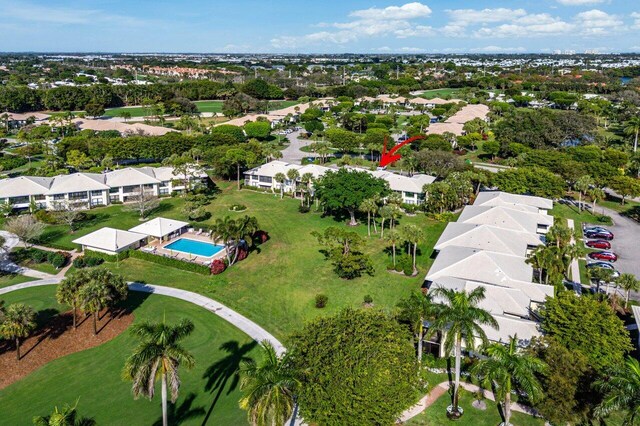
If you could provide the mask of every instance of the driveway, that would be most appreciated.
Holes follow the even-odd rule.
[[[612,242],[612,250],[618,255],[618,259],[614,266],[622,273],[631,273],[640,279],[640,224],[629,218],[621,215],[615,211],[597,206],[597,210],[604,210],[604,213],[612,218],[614,225],[606,227],[614,233],[615,238]]]
[[[301,147],[307,146],[315,142],[308,139],[303,139],[299,137],[304,130],[299,131],[295,131],[289,134],[287,137],[289,141],[289,145],[282,151],[283,156],[282,160],[288,163],[297,164],[301,164],[303,158],[315,155],[311,153],[306,153],[300,150]]]

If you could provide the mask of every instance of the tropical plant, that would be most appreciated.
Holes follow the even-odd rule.
[[[412,293],[408,298],[401,300],[398,306],[400,309],[399,317],[403,320],[408,322],[417,340],[417,355],[418,363],[422,365],[424,330],[424,326],[425,320],[430,319],[434,310],[434,306],[432,302],[431,294],[426,294],[419,290]]]
[[[371,222],[372,214],[374,215],[378,210],[378,206],[376,198],[368,198],[363,200],[360,204],[359,209],[362,212],[367,213],[367,230],[368,236],[371,236]],[[374,223],[375,225],[375,218]]]
[[[637,424],[636,421],[640,416],[640,364],[638,360],[634,358],[628,357],[625,362],[624,366],[614,371],[609,375],[595,382],[594,387],[604,394],[604,398],[594,411],[595,415],[599,417],[605,417],[616,411],[621,411],[625,413],[623,421],[623,426],[629,426]]]
[[[287,175],[286,175],[288,179],[291,183],[292,193],[292,197],[295,197],[297,184],[297,179],[301,178],[300,177],[300,174],[297,169],[291,169],[287,170]]]
[[[304,205],[306,199],[307,202],[307,206],[310,206],[311,196],[311,185],[314,181],[314,177],[312,173],[305,173],[300,177],[302,187],[303,195],[301,201],[301,205]]]
[[[418,271],[416,266],[417,250],[418,243],[424,239],[424,232],[418,226],[411,224],[407,224],[402,226],[400,232],[406,242],[412,247],[411,251],[412,259],[413,272],[414,276]]]
[[[468,293],[464,292],[459,292],[441,287],[437,287],[432,292],[432,296],[436,301],[440,300],[444,303],[434,305],[434,318],[426,335],[431,336],[439,331],[445,334],[443,346],[446,354],[450,355],[454,350],[455,354],[455,376],[453,402],[448,411],[452,417],[459,417],[463,414],[459,408],[459,395],[462,349],[463,341],[467,350],[474,350],[477,338],[485,345],[488,340],[482,326],[487,326],[497,329],[498,324],[491,314],[477,305],[485,298],[485,287],[478,287]]]
[[[596,205],[598,200],[602,200],[606,197],[606,193],[603,189],[596,186],[594,186],[588,190],[588,196],[591,198],[592,202],[592,214],[596,216]]]
[[[15,235],[28,247],[30,247],[34,241],[40,237],[44,231],[45,225],[37,220],[33,215],[20,215],[6,220],[4,228],[7,231]]]
[[[640,135],[640,116],[635,116],[637,117],[633,117],[626,122],[624,130],[625,134],[635,137],[634,138],[633,153],[637,152],[639,135]]]
[[[592,177],[588,175],[584,175],[579,178],[575,181],[574,188],[578,191],[579,195],[579,199],[578,210],[581,211],[582,209],[582,197],[588,192],[590,188],[594,183]]]
[[[73,328],[77,329],[77,310],[81,305],[81,301],[79,297],[80,288],[89,280],[81,279],[87,275],[85,270],[77,270],[75,273],[64,278],[56,288],[56,298],[58,303],[67,305],[71,307],[73,312]]]
[[[20,349],[20,339],[27,337],[35,329],[36,325],[35,319],[36,317],[35,311],[31,307],[21,303],[17,303],[8,306],[5,311],[3,320],[0,324],[0,334],[6,338],[15,341],[16,349],[16,356],[17,360],[21,360]]]
[[[502,407],[502,412],[504,416],[504,425],[510,425],[511,411],[511,392],[516,389],[525,392],[530,401],[535,401],[541,397],[542,389],[536,375],[543,372],[546,366],[541,360],[532,355],[519,350],[517,335],[511,337],[508,345],[498,343],[488,346],[486,350],[487,358],[480,360],[473,369],[473,373],[480,377],[486,388],[493,388],[496,396]]]
[[[80,288],[78,296],[80,299],[83,311],[93,316],[93,334],[97,336],[97,323],[99,312],[106,307],[110,299],[110,294],[109,289],[100,282],[91,281]]]
[[[280,184],[280,186],[281,200],[284,196],[284,184],[286,180],[286,175],[283,173],[279,172],[275,174],[274,179],[274,180]]]
[[[140,339],[140,343],[134,350],[133,354],[126,360],[123,372],[123,379],[133,381],[132,390],[135,398],[142,396],[151,400],[155,393],[155,386],[157,379],[161,380],[162,417],[164,426],[168,426],[167,395],[167,387],[171,395],[172,404],[176,401],[181,383],[178,369],[182,365],[190,369],[196,364],[193,356],[179,343],[193,332],[194,326],[190,320],[182,319],[175,325],[171,325],[164,322],[154,323],[146,321],[132,326],[131,330],[132,334]]]
[[[640,280],[637,279],[634,274],[628,273],[622,273],[615,281],[621,289],[625,291],[625,304],[624,306],[626,311],[628,305],[630,291],[636,291],[640,290]]]
[[[394,229],[389,231],[385,237],[386,241],[391,244],[392,248],[392,261],[394,268],[396,265],[396,247],[404,241],[402,234],[397,230]]]
[[[249,422],[256,426],[281,426],[291,417],[295,403],[295,392],[299,383],[293,370],[288,353],[279,356],[270,342],[264,340],[260,346],[260,362],[257,363],[253,360],[247,360],[242,363],[239,371],[241,379],[240,385],[243,395],[239,402],[241,408],[247,410]]]
[[[34,426],[92,426],[96,425],[95,420],[85,417],[80,417],[77,411],[77,403],[73,406],[67,404],[60,410],[56,405],[52,414],[45,416],[37,416],[33,418],[33,422]]]

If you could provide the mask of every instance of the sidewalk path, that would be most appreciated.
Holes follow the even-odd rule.
[[[450,386],[450,381],[440,383],[436,386],[414,406],[404,412],[398,421],[403,423],[416,416],[422,412],[442,396],[448,393]],[[511,404],[511,410],[533,416],[537,416],[536,412],[528,407],[519,404],[515,402]],[[469,392],[476,392],[480,390],[479,386],[470,383],[460,382],[460,387]],[[495,398],[492,392],[484,390],[483,393],[485,398],[491,401],[495,401]]]
[[[20,266],[12,262],[8,258],[7,253],[13,248],[21,244],[17,236],[6,231],[0,230],[0,236],[5,237],[5,244],[3,248],[4,252],[0,261],[0,270],[14,274],[26,275],[25,276],[42,280],[45,279],[49,279],[53,277],[53,275],[43,272]]]
[[[245,333],[253,339],[258,342],[265,340],[271,342],[278,354],[284,353],[286,349],[276,338],[257,324],[233,310],[210,298],[188,291],[169,287],[137,283],[129,283],[129,289],[133,291],[162,295],[180,299],[195,304],[204,308],[227,321]],[[61,281],[62,277],[53,277],[51,278],[17,284],[0,289],[0,295],[17,290],[47,285],[53,285],[57,284]]]

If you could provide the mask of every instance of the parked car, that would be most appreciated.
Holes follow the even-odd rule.
[[[613,262],[617,261],[618,257],[614,252],[608,251],[596,251],[598,252],[593,252],[588,254],[588,257],[595,260],[607,261],[608,262]]]
[[[584,234],[585,237],[589,239],[600,239],[607,240],[609,241],[614,239],[614,234],[608,231],[586,231]]]
[[[612,264],[606,262],[600,261],[596,261],[598,262],[591,262],[586,265],[587,269],[598,268],[608,269],[612,270],[612,278],[618,278],[621,274],[616,270]]]
[[[585,226],[583,229],[584,232],[599,232],[597,231],[606,232],[610,232],[608,229],[600,226]]]
[[[602,249],[607,250],[611,249],[611,244],[609,241],[603,240],[590,240],[585,242],[585,245],[590,248]]]

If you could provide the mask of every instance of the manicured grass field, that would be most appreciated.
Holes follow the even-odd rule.
[[[100,424],[113,424],[148,425],[161,423],[161,406],[159,383],[154,401],[133,399],[130,383],[123,381],[120,374],[125,361],[137,343],[130,333],[126,332],[100,346],[57,359],[23,379],[0,391],[0,409],[3,424],[20,425],[31,425],[33,416],[50,414],[54,406],[78,403],[79,413],[92,417]],[[196,365],[192,370],[180,369],[182,384],[176,405],[169,404],[170,423],[185,425],[246,425],[246,413],[239,409],[238,402],[240,394],[234,374],[242,358],[255,356],[255,342],[231,325],[210,312],[186,302],[162,296],[150,296],[132,292],[127,303],[134,308],[135,322],[145,320],[174,322],[182,318],[188,318],[196,325],[193,334],[184,340],[184,345],[195,357]],[[8,303],[21,302],[29,304],[39,311],[52,315],[62,308],[55,302],[55,287],[48,286],[13,292],[0,297]]]
[[[457,88],[442,88],[444,89],[439,89],[427,90],[420,96],[426,99],[440,98],[449,97],[454,97],[462,90]]]
[[[421,214],[400,219],[400,223],[414,223],[420,226],[426,234],[426,242],[419,245],[418,276],[410,277],[385,271],[391,257],[384,252],[386,245],[378,236],[366,237],[366,223],[353,229],[366,239],[366,252],[371,255],[376,271],[373,277],[366,276],[350,281],[339,279],[320,251],[320,246],[310,232],[321,231],[330,226],[345,226],[345,222],[322,216],[320,212],[298,213],[299,200],[245,190],[238,192],[232,183],[222,182],[222,192],[206,209],[212,213],[211,219],[195,226],[203,227],[224,216],[239,217],[246,214],[257,218],[261,227],[270,234],[271,239],[250,255],[248,259],[217,276],[210,277],[182,271],[135,259],[130,259],[108,266],[130,279],[188,289],[214,298],[247,316],[281,339],[286,340],[289,333],[301,327],[304,322],[317,316],[334,313],[346,306],[361,306],[365,295],[372,295],[375,306],[390,309],[401,299],[421,285],[427,270],[433,261],[430,257],[433,245],[447,224],[431,220]],[[122,206],[112,206],[91,211],[99,217],[71,235],[64,226],[49,227],[47,231],[48,242],[57,245],[72,246],[71,240],[103,226],[128,229],[139,223],[134,213],[122,212]],[[161,211],[155,215],[181,219],[185,219],[180,210],[181,198],[163,199]],[[314,307],[314,297],[321,292],[329,297],[327,308],[321,310]],[[231,204],[245,204],[248,208],[246,212],[236,213],[228,211]]]
[[[451,404],[451,398],[448,394],[444,394],[431,406],[419,415],[409,420],[405,425],[410,426],[439,426],[455,424],[465,426],[494,426],[500,424],[502,420],[497,407],[495,403],[489,400],[485,400],[487,407],[484,411],[476,409],[471,405],[474,400],[473,395],[469,392],[465,391],[461,391],[460,400],[460,406],[464,409],[464,414],[461,419],[453,422],[446,417],[446,407]],[[512,424],[520,426],[540,426],[544,425],[544,421],[522,413],[513,413],[511,419]]]
[[[141,106],[133,106],[129,107],[111,108],[106,110],[104,115],[111,117],[119,117],[122,112],[126,111],[130,113],[132,118],[139,118],[151,114],[149,108],[145,108]],[[223,100],[205,100],[194,102],[197,108],[200,113],[222,113]],[[288,101],[284,100],[282,101],[270,101],[269,106],[269,110],[274,110],[288,107],[300,103],[297,101]]]
[[[33,278],[27,277],[22,275],[2,273],[0,276],[0,288],[2,288],[17,284],[34,280]],[[0,296],[0,300],[1,298],[3,296]]]
[[[147,115],[151,115],[151,109],[139,106],[134,106],[132,107],[126,107],[114,108],[106,109],[104,115],[111,117],[120,117],[120,114],[125,111],[131,114],[131,118],[138,118],[143,117]]]
[[[199,112],[221,113],[222,109],[223,101],[221,100],[208,100],[204,101],[194,101],[197,107]]]

